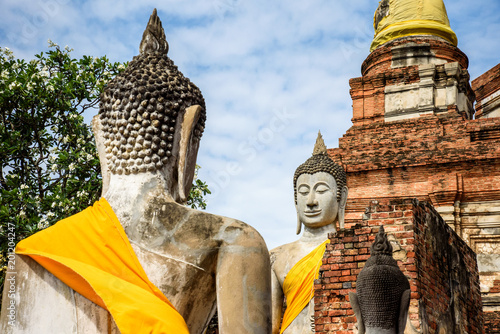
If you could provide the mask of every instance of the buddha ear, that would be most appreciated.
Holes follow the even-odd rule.
[[[358,330],[358,334],[365,334],[365,328],[363,320],[361,314],[361,312],[358,299],[357,294],[353,292],[348,293],[349,297],[349,301],[356,317],[357,321]]]
[[[199,138],[194,135],[195,127],[201,114],[202,107],[198,105],[194,105],[189,107],[186,109],[182,123],[181,132],[181,136],[179,144],[178,176],[178,198],[180,203],[185,203],[191,187],[194,175],[196,164],[196,159],[199,146]]]
[[[300,220],[298,212],[297,204],[296,206],[297,212],[297,223],[296,234],[299,235],[301,231],[302,223]]]
[[[344,225],[345,211],[347,200],[348,194],[348,190],[347,186],[344,186],[341,191],[341,194],[339,202],[339,208],[338,217],[339,225],[339,229],[344,229]]]
[[[110,179],[111,174],[108,166],[108,162],[106,156],[103,133],[102,128],[102,124],[98,114],[93,117],[91,122],[92,130],[94,134],[98,156],[100,161],[102,180],[102,191],[101,196],[103,196],[107,191],[109,187]]]
[[[404,334],[406,326],[411,295],[411,291],[412,290],[408,289],[403,292],[403,293],[401,297],[400,310],[400,312],[398,322],[398,334]]]

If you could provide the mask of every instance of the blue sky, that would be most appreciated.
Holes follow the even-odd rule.
[[[169,56],[184,74],[202,90],[207,106],[207,122],[197,162],[202,166],[200,176],[215,193],[208,197],[208,211],[242,220],[253,226],[264,236],[269,248],[295,240],[296,213],[294,208],[292,179],[295,168],[311,155],[317,132],[321,129],[327,147],[337,147],[339,139],[351,125],[352,113],[348,79],[360,76],[361,64],[368,54],[373,32],[373,14],[378,5],[378,0],[332,1],[313,0],[307,1],[220,0],[116,1],[97,0],[81,1],[57,0],[4,0],[0,6],[0,46],[10,48],[17,57],[28,59],[47,48],[47,39],[74,49],[72,55],[108,56],[111,61],[127,61],[137,54],[142,34],[153,8],[157,7],[170,47]],[[500,62],[500,0],[445,1],[451,25],[458,37],[460,49],[469,56],[471,79],[475,78]]]

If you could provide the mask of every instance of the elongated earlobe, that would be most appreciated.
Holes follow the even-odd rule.
[[[195,163],[199,142],[193,142],[193,132],[196,124],[200,116],[202,108],[198,104],[187,108],[182,122],[181,135],[179,146],[178,180],[178,195],[180,203],[185,203],[189,192],[195,169]]]
[[[104,141],[102,129],[102,124],[100,120],[99,115],[95,115],[92,120],[91,124],[94,135],[97,150],[101,168],[102,184],[102,191],[101,196],[103,196],[107,191],[109,187],[111,173],[110,172],[107,159],[106,157]]]
[[[411,290],[409,289],[405,290],[401,297],[400,310],[400,312],[398,322],[398,334],[404,334],[408,317],[408,313],[411,296]]]
[[[348,190],[347,186],[342,187],[341,196],[339,203],[338,222],[339,220],[339,229],[344,229],[345,210],[347,201],[348,194]]]
[[[365,329],[363,320],[361,316],[361,312],[358,299],[357,294],[353,292],[349,292],[348,294],[350,303],[355,315],[357,320],[358,334],[365,334]]]
[[[296,234],[299,235],[301,231],[302,222],[301,222],[297,211],[297,223]]]

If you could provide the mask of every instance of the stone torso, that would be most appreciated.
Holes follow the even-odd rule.
[[[220,251],[225,251],[225,247],[238,247],[230,244],[242,237],[252,237],[253,229],[249,230],[246,224],[232,219],[212,215],[187,208],[178,204],[157,199],[146,210],[144,216],[139,219],[139,224],[134,236],[142,236],[138,242],[131,240],[132,247],[150,280],[163,292],[185,319],[192,334],[201,333],[210,320],[216,309],[216,276],[217,262]],[[18,325],[10,328],[4,320],[0,325],[1,333],[107,333],[114,334],[119,332],[108,312],[75,292],[29,257],[18,255],[16,260],[18,293],[16,297]],[[29,304],[21,299],[30,299]]]
[[[318,239],[310,242],[304,242],[300,240],[277,247],[270,251],[271,264],[273,273],[276,277],[282,291],[286,276],[293,267],[293,266],[325,240],[326,240],[326,235],[323,240]],[[288,327],[284,332],[284,334],[314,333],[311,326],[312,322],[311,320],[314,315],[314,298],[308,304]]]
[[[157,202],[152,204],[141,219],[133,236],[128,235],[137,256],[150,280],[165,294],[185,319],[192,333],[200,333],[208,323],[215,310],[216,304],[216,273],[219,250],[225,247],[228,234],[233,234],[237,236],[243,229],[244,224],[234,220],[192,210],[172,202]],[[139,237],[139,241],[134,241],[135,237]]]
[[[267,333],[264,324],[267,314],[237,313],[241,310],[249,310],[257,304],[262,303],[260,285],[254,280],[263,281],[262,275],[269,275],[268,271],[262,272],[248,264],[253,262],[266,264],[262,257],[268,254],[262,238],[256,230],[244,223],[230,218],[214,215],[191,209],[173,202],[164,196],[151,196],[141,197],[145,204],[142,208],[140,218],[126,217],[128,210],[115,209],[117,216],[125,222],[124,227],[128,237],[148,277],[168,298],[184,318],[192,334],[203,332],[216,310],[216,302],[219,301],[219,323],[228,318],[237,321],[246,328],[220,327],[221,332],[234,333]],[[242,292],[245,296],[242,301],[235,297],[235,292]]]

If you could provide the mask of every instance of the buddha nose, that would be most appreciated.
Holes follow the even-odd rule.
[[[313,208],[313,207],[318,205],[318,201],[316,199],[314,191],[311,191],[308,196],[306,204],[308,207]]]

